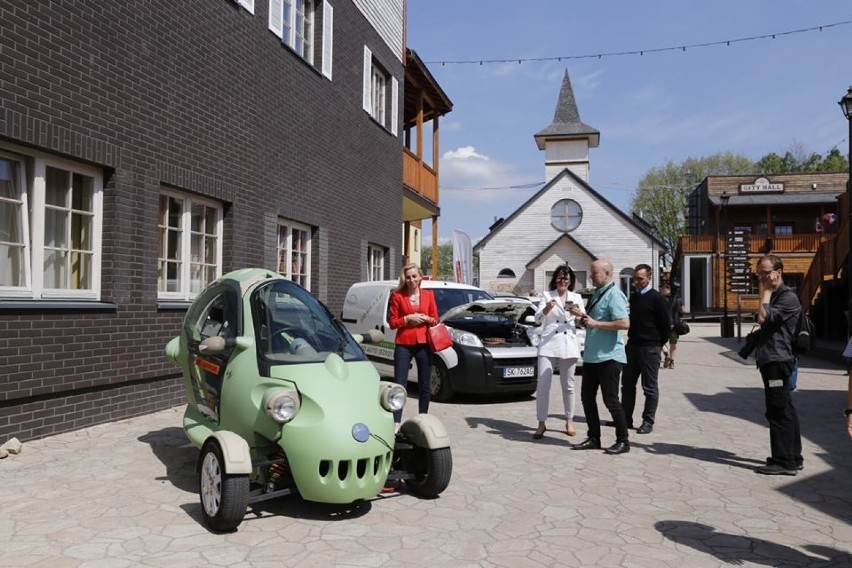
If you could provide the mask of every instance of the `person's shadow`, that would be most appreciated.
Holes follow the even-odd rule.
[[[728,564],[743,565],[747,563],[778,567],[778,566],[804,568],[838,568],[852,566],[852,555],[846,552],[819,545],[805,545],[804,548],[817,556],[809,555],[787,546],[752,537],[719,532],[712,526],[688,521],[666,520],[655,523],[655,527],[662,535],[680,545],[687,546],[697,551],[711,555]]]

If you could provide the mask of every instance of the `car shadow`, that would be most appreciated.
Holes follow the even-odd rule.
[[[678,544],[712,556],[727,564],[736,565],[752,564],[770,566],[786,566],[806,568],[838,568],[852,565],[852,555],[846,552],[819,545],[803,545],[805,549],[817,556],[812,556],[794,548],[751,536],[719,532],[712,526],[688,521],[672,520],[666,520],[655,523],[655,528],[665,537]]]
[[[152,431],[139,437],[138,440],[149,445],[154,454],[166,468],[166,473],[164,477],[157,477],[156,480],[168,480],[172,485],[181,490],[197,494],[198,488],[198,483],[196,471],[196,465],[198,457],[198,450],[188,440],[182,428],[176,427],[168,427],[161,430]]]

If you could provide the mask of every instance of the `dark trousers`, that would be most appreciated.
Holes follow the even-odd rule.
[[[645,400],[642,417],[642,421],[653,425],[659,400],[658,377],[660,365],[661,346],[642,346],[628,340],[626,347],[627,363],[622,375],[622,381],[621,400],[628,425],[633,425],[633,416],[636,400],[636,387],[640,377]]]
[[[417,344],[415,345],[396,345],[394,351],[394,374],[395,382],[403,387],[407,387],[409,369],[413,358],[417,368],[419,394],[418,403],[419,413],[424,414],[428,412],[431,395],[431,353],[427,344]],[[394,412],[394,422],[401,422],[402,410]]]
[[[581,390],[581,399],[588,427],[588,437],[600,440],[601,436],[601,429],[599,413],[596,399],[598,388],[600,388],[604,404],[609,411],[616,427],[616,438],[618,442],[628,442],[628,431],[626,419],[619,397],[619,380],[621,369],[621,363],[611,360],[599,363],[584,363]]]
[[[803,463],[801,439],[799,422],[796,410],[793,406],[789,381],[792,370],[792,362],[770,362],[759,367],[764,386],[766,409],[765,415],[769,423],[771,454],[770,461],[791,469]]]

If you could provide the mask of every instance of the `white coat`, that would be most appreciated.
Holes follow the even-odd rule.
[[[544,292],[542,301],[534,316],[536,324],[541,326],[541,340],[538,346],[538,355],[542,357],[571,358],[581,358],[580,341],[577,335],[576,318],[570,314],[562,303],[556,290]],[[584,301],[579,294],[569,291],[567,294],[568,302],[573,302],[584,312]],[[544,310],[548,302],[555,298],[558,304],[545,315]]]

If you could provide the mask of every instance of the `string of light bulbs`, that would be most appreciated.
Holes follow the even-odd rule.
[[[722,46],[729,46],[736,43],[768,39],[775,39],[779,37],[814,32],[821,32],[825,29],[850,25],[852,20],[836,22],[805,28],[732,39],[667,47],[613,52],[594,53],[590,54],[528,58],[486,59],[462,60],[428,61],[426,63],[432,65],[450,65],[477,64],[481,65],[490,64],[537,62],[585,59],[601,59],[605,57],[610,57],[653,54],[671,51],[680,51],[685,52],[689,49],[693,49]]]

